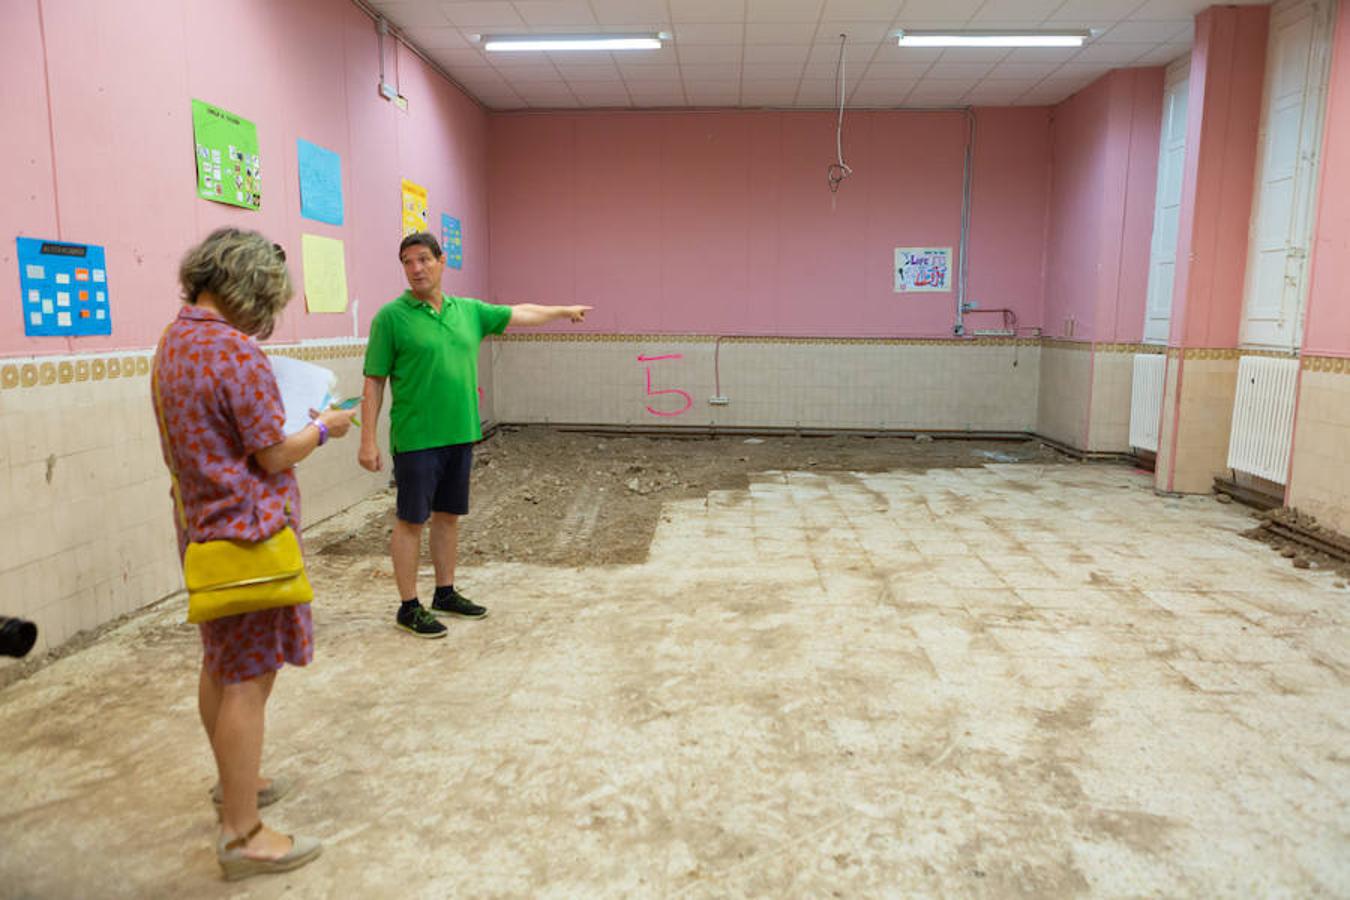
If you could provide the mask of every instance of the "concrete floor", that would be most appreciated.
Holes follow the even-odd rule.
[[[1299,570],[1238,533],[1252,524],[1245,511],[1204,498],[1160,499],[1145,476],[1117,466],[998,466],[876,475],[766,474],[746,490],[668,506],[646,565],[574,570],[493,564],[461,573],[466,592],[493,607],[487,621],[453,623],[449,640],[426,644],[394,630],[386,561],[315,560],[319,655],[311,669],[284,671],[272,703],[266,769],[300,777],[300,791],[268,812],[268,822],[324,838],[325,857],[299,872],[229,886],[217,880],[209,755],[195,718],[196,636],[170,601],[0,695],[0,896],[45,898],[128,897],[768,896],[1350,896],[1350,644],[1345,592],[1330,573]]]

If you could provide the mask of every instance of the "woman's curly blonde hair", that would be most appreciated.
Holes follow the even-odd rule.
[[[280,315],[293,293],[283,249],[257,232],[223,227],[213,232],[201,243],[187,252],[180,266],[179,275],[183,301],[194,305],[202,293],[214,294],[219,310],[231,324],[247,334],[264,339],[270,336]]]

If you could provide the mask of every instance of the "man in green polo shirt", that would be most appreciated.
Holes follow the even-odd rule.
[[[454,590],[459,518],[467,512],[473,443],[482,438],[477,399],[478,348],[485,335],[502,333],[507,327],[541,325],[561,318],[581,322],[590,306],[495,305],[441,293],[444,259],[440,245],[431,234],[423,232],[404,237],[398,252],[410,289],[378,311],[372,323],[365,357],[362,414],[368,426],[362,430],[358,459],[363,468],[378,472],[382,465],[375,427],[388,380],[392,393],[390,441],[397,492],[397,516],[390,544],[395,580],[402,601],[395,624],[422,638],[444,638],[447,629],[433,614],[481,618],[488,611]],[[417,577],[422,528],[431,519],[430,547],[437,585],[429,612],[418,600]]]

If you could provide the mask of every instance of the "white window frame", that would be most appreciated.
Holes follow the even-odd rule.
[[[1335,0],[1280,0],[1271,10],[1257,159],[1250,225],[1239,341],[1242,347],[1297,351],[1302,342],[1308,285],[1308,259],[1314,223],[1329,72]],[[1277,56],[1284,31],[1306,21],[1310,26],[1305,79],[1298,107],[1298,143],[1294,155],[1288,209],[1262,234],[1262,218],[1282,211],[1267,200],[1268,168],[1274,142],[1269,121],[1274,113],[1294,108],[1273,95],[1281,61]],[[1264,310],[1258,307],[1258,295],[1269,298],[1273,290],[1279,290],[1278,302],[1271,301]],[[1263,256],[1280,269],[1275,281],[1269,280],[1273,269],[1262,266]],[[1260,284],[1264,273],[1268,277],[1264,286]]]

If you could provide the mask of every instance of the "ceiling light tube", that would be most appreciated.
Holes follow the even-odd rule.
[[[543,52],[566,51],[608,51],[650,49],[659,49],[663,46],[658,34],[625,34],[591,35],[577,34],[573,35],[540,35],[488,36],[483,38],[484,50],[494,52],[515,52],[526,51]]]
[[[900,47],[1080,47],[1092,34],[1087,30],[1004,30],[1000,31],[936,30],[903,30],[897,33],[898,43]]]

